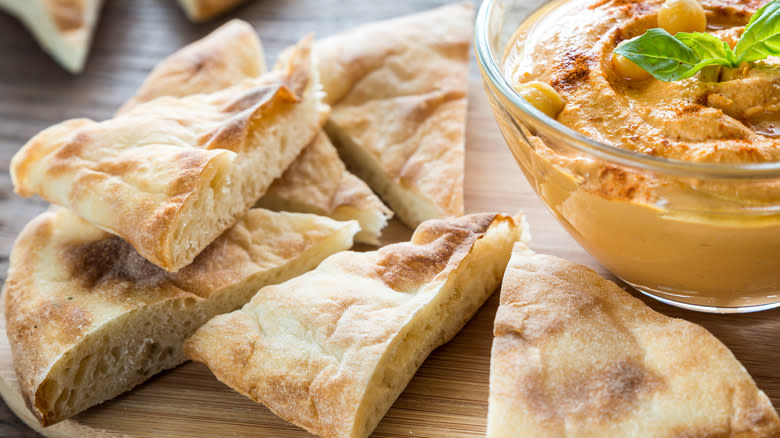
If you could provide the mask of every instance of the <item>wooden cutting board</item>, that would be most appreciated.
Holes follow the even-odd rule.
[[[218,26],[224,19],[197,27],[185,21],[173,2],[143,1],[107,3],[86,74],[74,78],[60,72],[13,20],[0,16],[0,51],[11,53],[9,60],[0,64],[0,270],[4,276],[13,238],[29,219],[46,207],[40,201],[24,200],[12,195],[7,163],[16,149],[39,130],[64,118],[85,115],[99,119],[108,117],[121,102],[132,94],[147,72],[160,58]],[[4,318],[0,320],[0,393],[8,407],[24,421],[48,437],[86,438],[105,437],[300,437],[311,436],[220,384],[203,365],[190,363],[150,379],[132,391],[47,429],[37,427],[19,394],[5,333]],[[498,302],[496,293],[453,341],[433,352],[373,434],[377,437],[484,437],[487,402],[492,322]],[[532,248],[588,265],[610,276],[570,238],[534,194],[507,149],[493,119],[477,75],[476,65],[472,63],[466,170],[466,208],[468,212],[495,210],[508,212],[525,211],[532,229]],[[246,5],[233,14],[256,25],[270,58],[307,31],[328,35],[353,25],[435,7],[443,1],[348,2],[336,0],[260,1]],[[748,315],[720,316],[690,312],[665,306],[635,293],[657,311],[702,324],[730,348],[778,408],[780,398],[780,310]],[[0,437],[34,436],[24,425],[11,422],[5,425],[0,414]],[[387,242],[407,239],[411,232],[395,222],[386,234]]]

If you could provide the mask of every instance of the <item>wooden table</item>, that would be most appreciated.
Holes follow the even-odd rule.
[[[125,1],[113,0],[105,4],[85,72],[77,77],[66,73],[44,53],[21,25],[10,17],[0,14],[0,215],[0,282],[4,280],[13,239],[27,221],[47,207],[40,199],[21,199],[13,194],[8,168],[11,157],[34,134],[54,123],[73,117],[108,118],[124,100],[132,95],[150,69],[161,59],[178,48],[206,34],[231,17],[244,18],[255,26],[263,42],[268,59],[272,61],[279,52],[305,34],[329,35],[358,24],[424,10],[447,2],[438,0],[395,0],[390,2],[329,0],[251,1],[227,16],[205,24],[195,25],[186,20],[174,1],[144,0]],[[466,329],[449,345],[434,352],[388,415],[387,428],[381,425],[376,436],[402,436],[388,431],[406,430],[403,436],[479,436],[484,433],[484,414],[487,398],[487,376],[483,369],[488,362],[490,328],[497,301],[495,296]],[[512,212],[521,209],[527,213],[534,237],[531,245],[535,250],[561,256],[590,266],[607,275],[605,271],[570,238],[546,210],[523,178],[501,138],[481,89],[476,64],[472,63],[467,153],[466,204],[467,211],[500,210]],[[780,310],[748,315],[721,316],[689,312],[669,307],[640,296],[648,305],[665,314],[684,318],[704,326],[729,347],[771,399],[776,407],[780,406]],[[447,394],[432,394],[425,400],[425,385],[442,369],[474,385],[472,405],[458,403],[457,396],[448,401]],[[21,422],[0,401],[0,438],[39,436]],[[447,366],[448,359],[467,345],[477,345],[468,354],[477,361],[481,371],[457,370]],[[190,364],[174,372],[156,379],[149,386],[179,379],[187,384],[187,378],[208,372],[199,365]],[[446,424],[448,411],[456,416],[459,408],[467,420],[450,430],[437,426],[438,422]],[[212,379],[202,385],[220,390],[219,384]],[[297,429],[290,427],[284,436],[297,436]],[[429,418],[418,411],[432,411]]]

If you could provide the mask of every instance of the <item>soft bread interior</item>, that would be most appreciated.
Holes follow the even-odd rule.
[[[255,137],[247,142],[248,148],[228,166],[222,168],[231,169],[229,173],[216,172],[202,179],[202,187],[190,196],[181,211],[177,226],[167,245],[175,267],[189,264],[203,248],[219,236],[223,230],[236,222],[263,194],[275,179],[279,177],[315,135],[323,114],[329,110],[320,99],[321,92],[316,70],[312,69],[312,75],[305,89],[301,102],[285,104],[290,107],[261,118],[250,132]]]
[[[355,142],[352,138],[329,120],[324,127],[327,133],[339,150],[339,154],[351,171],[366,182],[392,209],[403,222],[411,228],[415,228],[423,221],[447,216],[441,209],[428,199],[416,192],[406,188],[399,182],[390,177],[377,158]]]
[[[388,217],[381,211],[376,209],[364,210],[346,206],[340,206],[330,216],[337,220],[344,221],[354,219],[360,223],[361,231],[354,237],[357,242],[375,245],[380,245],[379,239],[388,222]]]
[[[340,206],[331,212],[327,212],[312,205],[293,201],[279,196],[274,196],[264,195],[256,206],[277,211],[301,212],[328,216],[339,221],[357,220],[360,225],[361,230],[355,235],[355,242],[378,245],[382,230],[387,224],[388,218],[380,209],[360,209],[348,206]]]
[[[470,253],[441,288],[425,288],[417,292],[428,302],[412,316],[390,344],[377,365],[360,403],[350,437],[365,437],[369,435],[405,388],[423,362],[434,349],[450,341],[463,327],[498,287],[511,254],[513,244],[521,237],[516,234],[518,230],[505,221],[491,227],[483,237],[475,242]]]

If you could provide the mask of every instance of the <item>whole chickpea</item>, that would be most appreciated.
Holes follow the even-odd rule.
[[[615,71],[620,77],[633,81],[642,81],[650,78],[651,74],[646,71],[624,56],[614,53],[612,59]]]
[[[539,81],[532,81],[527,83],[514,84],[514,88],[518,93],[523,98],[536,108],[550,117],[555,118],[562,110],[564,106],[563,98],[547,83]]]
[[[707,27],[707,21],[704,10],[698,0],[666,0],[659,11],[658,18],[658,25],[669,33],[673,35],[679,32],[704,32]]]

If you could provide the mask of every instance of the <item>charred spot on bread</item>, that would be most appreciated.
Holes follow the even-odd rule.
[[[102,283],[109,282],[128,282],[147,285],[153,287],[169,281],[166,271],[160,268],[143,258],[126,242],[115,235],[107,238],[90,242],[80,245],[66,248],[64,259],[72,276],[80,279],[85,288],[91,289]]]

